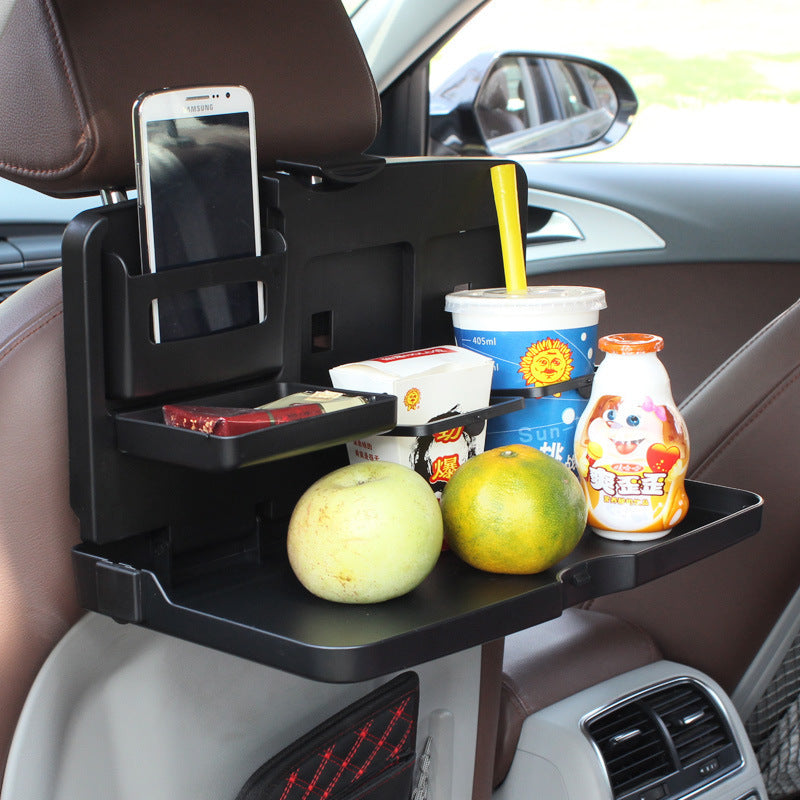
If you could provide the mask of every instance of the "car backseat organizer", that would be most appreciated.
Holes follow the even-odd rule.
[[[90,609],[318,680],[348,683],[381,675],[492,640],[559,615],[564,607],[659,576],[719,550],[758,531],[761,499],[747,491],[690,483],[690,514],[668,538],[640,546],[601,541],[590,535],[558,569],[531,576],[497,576],[475,571],[447,551],[424,583],[403,598],[370,606],[332,604],[311,596],[292,575],[285,554],[285,531],[293,506],[311,482],[347,462],[345,441],[392,430],[396,424],[396,398],[366,394],[360,406],[227,438],[165,425],[161,409],[167,403],[252,407],[309,388],[331,388],[327,370],[338,364],[454,341],[443,297],[454,289],[503,285],[503,267],[489,168],[495,161],[485,159],[391,160],[384,164],[348,159],[345,166],[289,165],[260,179],[263,253],[260,257],[192,265],[154,274],[141,269],[135,201],[84,212],[67,227],[62,246],[72,506],[80,520],[82,541],[72,552],[81,602]],[[266,289],[266,318],[259,324],[191,339],[154,343],[150,327],[152,300],[225,282],[261,281]],[[525,202],[525,175],[518,167],[520,202]]]

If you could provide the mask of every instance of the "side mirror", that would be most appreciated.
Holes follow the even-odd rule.
[[[619,72],[602,63],[576,57],[541,53],[481,54],[452,75],[430,95],[430,125],[431,153],[435,155],[498,155],[537,154],[550,158],[606,149],[620,140],[628,130],[639,104],[631,86]]]

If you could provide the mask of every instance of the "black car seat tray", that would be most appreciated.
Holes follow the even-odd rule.
[[[141,269],[136,208],[133,201],[81,213],[68,227],[63,242],[64,311],[70,450],[71,503],[80,520],[82,542],[73,553],[80,599],[86,608],[321,681],[364,680],[480,644],[558,616],[565,607],[653,579],[734,544],[759,530],[762,499],[747,491],[689,482],[690,510],[686,519],[664,539],[640,544],[603,541],[588,532],[576,550],[556,568],[534,576],[505,576],[478,572],[445,551],[431,575],[409,595],[379,605],[341,605],[314,598],[294,579],[285,554],[286,527],[294,505],[311,482],[348,461],[343,441],[396,429],[396,398],[367,394],[360,406],[237,436],[221,437],[165,425],[160,411],[165,403],[254,406],[297,390],[331,387],[327,371],[334,365],[453,341],[451,319],[444,309],[444,295],[457,289],[503,284],[502,258],[489,172],[493,159],[390,160],[383,167],[372,158],[362,171],[351,158],[345,172],[359,181],[336,179],[341,170],[290,164],[261,178],[264,252],[261,257],[193,265],[153,275]],[[175,342],[154,343],[149,323],[153,298],[233,280],[261,280],[267,289],[267,318],[258,325]],[[491,416],[515,408],[518,399],[505,399],[465,417],[464,424],[481,425]],[[524,173],[517,169],[521,204],[526,192]]]

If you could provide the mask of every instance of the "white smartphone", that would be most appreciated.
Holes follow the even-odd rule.
[[[145,92],[133,105],[133,119],[140,234],[143,268],[152,272],[213,260],[261,255],[261,242],[253,98],[247,89],[240,86],[206,86]],[[264,285],[258,281],[199,288],[153,301],[153,338],[156,343],[200,336],[261,322],[265,314]]]

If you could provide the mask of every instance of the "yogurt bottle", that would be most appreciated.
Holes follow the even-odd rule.
[[[657,354],[663,347],[663,338],[650,334],[626,333],[600,338],[599,347],[606,354],[596,373],[589,402],[578,423],[575,438],[577,469],[589,506],[588,523],[597,534],[610,539],[643,541],[662,537],[684,518],[689,508],[684,481],[689,459],[689,439],[685,424],[673,400],[668,374]]]
[[[490,449],[511,444],[526,444],[542,451],[574,470],[573,444],[576,424],[587,403],[587,397],[571,385],[592,377],[596,352],[599,311],[606,307],[604,291],[593,287],[573,286],[530,286],[520,293],[501,288],[459,291],[446,295],[445,309],[452,313],[456,343],[462,347],[491,357],[494,361],[492,392],[517,394],[526,398],[524,409],[490,419],[487,425],[485,449]]]

